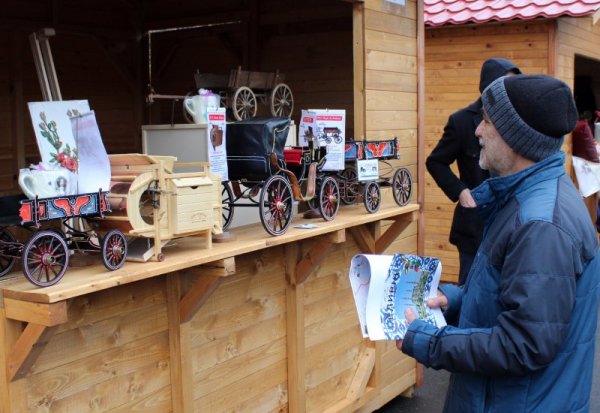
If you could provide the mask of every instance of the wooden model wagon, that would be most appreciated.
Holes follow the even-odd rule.
[[[210,172],[208,163],[175,163],[176,158],[172,156],[155,156],[139,154],[109,155],[111,167],[111,192],[109,198],[113,213],[102,221],[102,225],[121,229],[127,236],[136,238],[130,244],[128,260],[145,261],[152,257],[159,261],[163,261],[162,246],[176,238],[186,236],[204,237],[206,248],[212,247],[212,234],[222,234],[221,180],[219,176]],[[176,173],[172,170],[176,167],[199,168],[197,172]]]
[[[27,199],[22,201],[19,211],[20,225],[34,231],[30,239],[24,243],[17,240],[7,227],[0,228],[0,277],[9,273],[18,259],[22,260],[23,275],[32,283],[42,287],[54,285],[62,279],[69,265],[71,252],[101,253],[103,264],[109,270],[117,270],[124,264],[127,253],[127,244],[123,233],[117,229],[108,227],[102,235],[96,231],[98,227],[92,218],[105,219],[105,213],[111,212],[108,200],[108,192],[100,191],[91,193],[43,198]],[[42,227],[40,225],[52,221],[61,221],[62,227]]]
[[[284,76],[277,71],[273,72],[245,71],[239,67],[231,70],[229,75],[225,75],[196,72],[194,76],[197,89],[209,89],[219,94],[226,107],[230,109],[234,118],[239,121],[256,116],[258,100],[264,105],[268,104],[272,117],[291,117],[294,105],[292,92],[288,85],[284,83]]]
[[[370,141],[350,141],[345,143],[345,159],[346,167],[338,176],[341,194],[341,199],[344,204],[349,205],[356,203],[361,196],[368,213],[376,212],[381,207],[381,196],[380,185],[391,186],[394,199],[399,206],[404,206],[408,204],[412,196],[412,177],[409,170],[405,168],[396,169],[392,178],[386,176],[363,180],[359,179],[358,168],[362,168],[357,161],[372,160],[380,161],[391,167],[386,161],[399,158],[398,142],[396,137],[392,140]]]

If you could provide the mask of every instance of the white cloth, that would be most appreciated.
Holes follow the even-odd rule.
[[[600,191],[600,164],[598,163],[591,162],[579,157],[573,156],[573,164],[578,182],[579,190],[584,197],[587,197]]]

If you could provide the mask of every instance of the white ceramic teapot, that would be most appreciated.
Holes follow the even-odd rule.
[[[25,168],[20,170],[18,182],[25,195],[30,199],[34,199],[36,196],[40,198],[46,198],[67,195],[73,195],[76,191],[76,175],[66,169],[40,170]]]

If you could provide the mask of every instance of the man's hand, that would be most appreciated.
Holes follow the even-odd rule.
[[[448,306],[448,301],[446,296],[438,289],[437,296],[432,298],[428,299],[427,304],[430,308],[440,308],[444,311],[446,311]],[[407,321],[409,325],[416,319],[416,314],[411,308],[407,308],[404,313]],[[403,340],[396,340],[396,347],[400,350],[402,350],[402,346]]]
[[[406,308],[404,312],[405,317],[409,325],[417,318],[415,313],[413,309],[411,308]],[[396,347],[400,350],[402,350],[402,346],[403,340],[396,340]]]
[[[473,208],[477,207],[477,205],[468,188],[464,188],[459,195],[459,201],[460,205],[466,208]]]
[[[436,297],[428,299],[427,303],[428,307],[433,308],[439,308],[443,311],[446,311],[448,307],[448,300],[446,296],[438,289]]]

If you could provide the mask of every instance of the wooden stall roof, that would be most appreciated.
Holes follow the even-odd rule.
[[[563,16],[579,17],[596,13],[600,7],[600,0],[538,0],[526,1],[498,0],[494,1],[484,0],[424,0],[425,24],[429,26],[441,26],[449,24],[483,23],[491,21],[529,20],[537,18],[555,18]],[[600,17],[594,16],[594,22]]]

